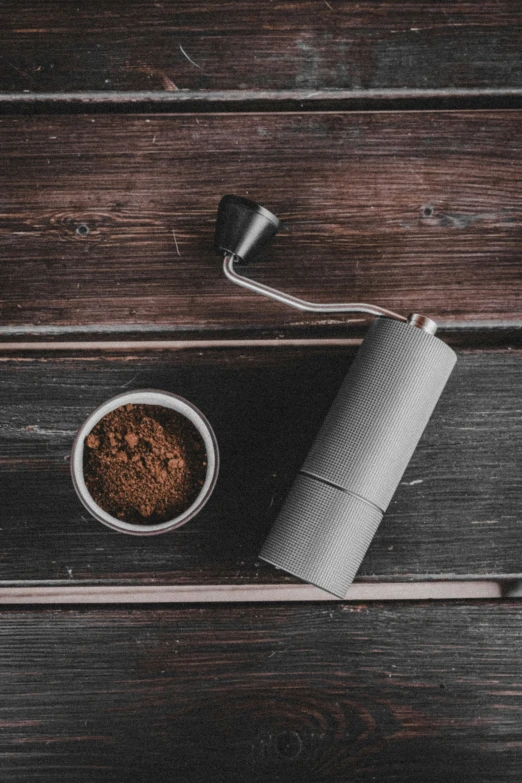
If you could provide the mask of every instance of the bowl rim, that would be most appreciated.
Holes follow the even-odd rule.
[[[220,463],[218,444],[214,431],[207,418],[193,403],[180,395],[156,389],[146,388],[121,393],[108,399],[96,407],[79,428],[73,442],[70,458],[70,467],[73,486],[82,504],[96,520],[116,531],[133,535],[152,536],[179,528],[195,516],[208,501],[216,485]],[[83,456],[85,439],[100,420],[110,412],[129,403],[158,405],[179,412],[195,425],[203,439],[207,454],[207,472],[203,486],[191,505],[183,512],[171,520],[150,525],[144,525],[125,522],[114,517],[99,506],[92,497],[85,483],[83,471]]]

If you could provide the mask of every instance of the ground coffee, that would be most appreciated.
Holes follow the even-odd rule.
[[[206,450],[201,435],[192,423],[180,413],[158,405],[128,404],[112,411],[102,418],[86,438],[84,452],[84,476],[86,485],[95,502],[105,511],[121,520],[136,524],[155,524],[173,519],[189,507],[198,495],[204,482],[207,468]]]

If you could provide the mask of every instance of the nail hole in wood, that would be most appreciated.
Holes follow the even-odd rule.
[[[303,745],[302,741],[298,733],[294,731],[284,731],[276,737],[275,744],[276,755],[291,760],[296,760],[301,753]]]

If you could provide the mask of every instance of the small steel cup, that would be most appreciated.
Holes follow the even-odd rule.
[[[94,410],[80,428],[73,443],[70,462],[72,481],[79,498],[85,507],[94,518],[111,528],[120,532],[135,535],[155,535],[173,530],[183,525],[195,516],[208,501],[216,484],[219,468],[219,454],[217,442],[213,429],[204,415],[191,403],[185,399],[172,393],[150,389],[143,389],[120,394],[108,400]],[[190,506],[183,512],[174,518],[161,523],[148,525],[132,524],[114,517],[99,506],[93,499],[85,483],[83,469],[84,443],[86,438],[98,422],[110,412],[129,403],[136,404],[158,405],[176,411],[184,416],[196,427],[204,442],[207,460],[207,471],[204,483],[198,495]]]

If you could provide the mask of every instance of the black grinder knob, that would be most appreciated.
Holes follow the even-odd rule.
[[[242,197],[231,195],[226,195],[221,199],[218,210],[214,243],[217,251],[221,254],[234,256],[236,260],[246,263],[255,259],[266,247],[281,226],[281,221],[268,210],[253,201]]]

